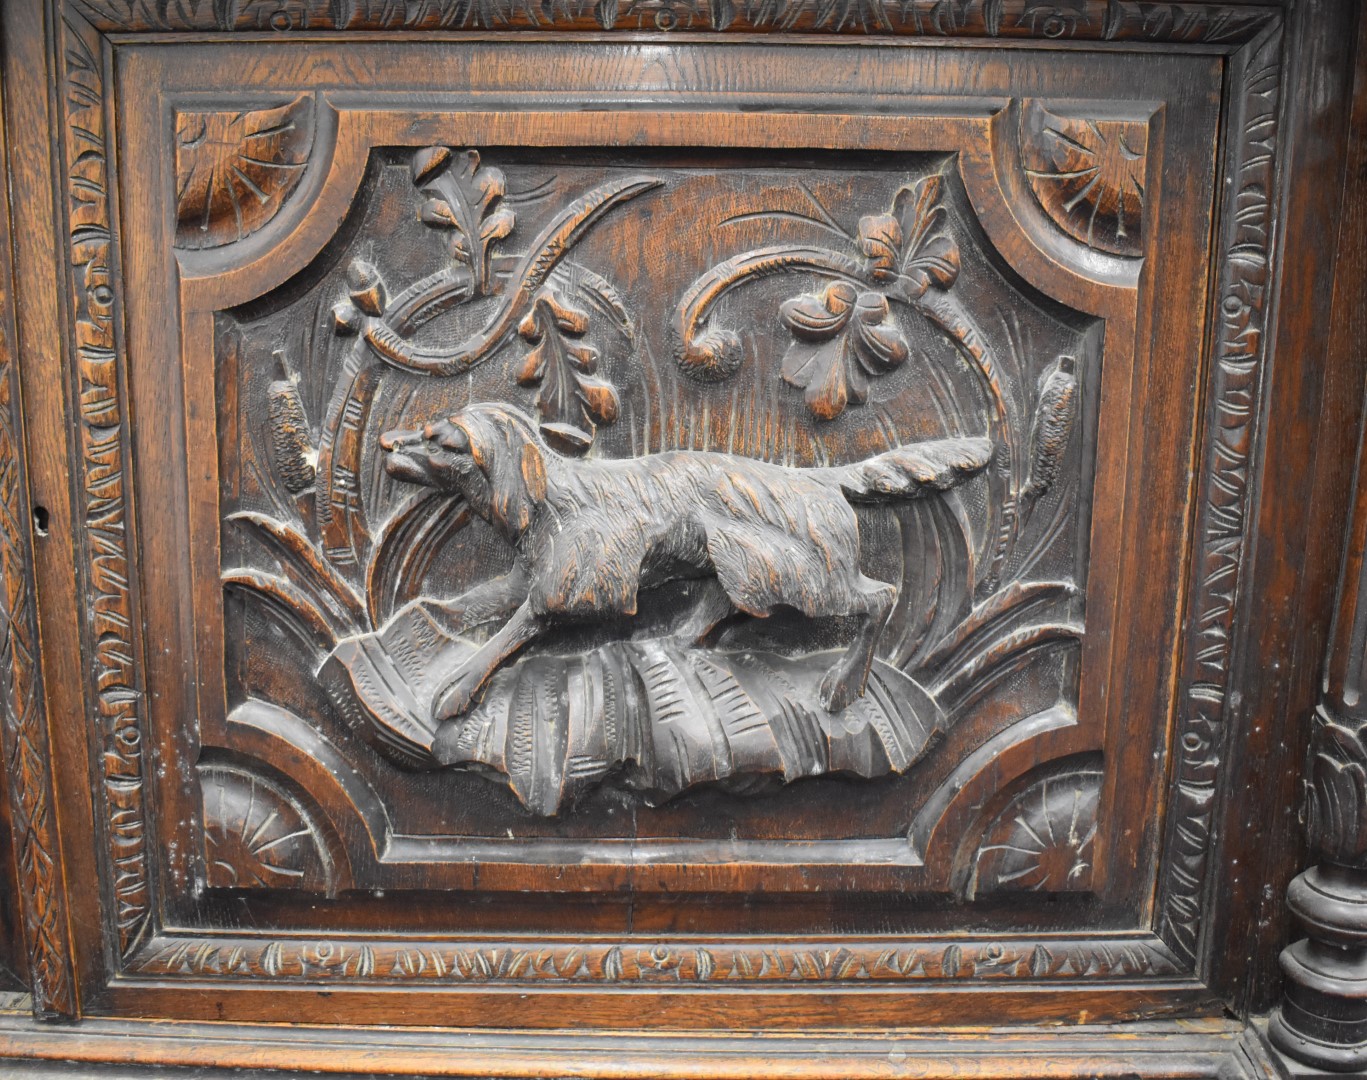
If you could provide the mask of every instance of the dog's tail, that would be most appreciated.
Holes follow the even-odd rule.
[[[993,444],[989,439],[977,437],[945,439],[903,446],[858,463],[845,466],[811,470],[822,479],[838,485],[850,502],[880,502],[915,498],[954,487],[985,469],[993,455]]]

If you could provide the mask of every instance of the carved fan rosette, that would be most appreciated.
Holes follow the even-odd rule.
[[[243,414],[265,418],[242,436],[230,482],[224,580],[254,654],[239,663],[236,694],[304,714],[337,715],[385,757],[413,769],[462,768],[504,783],[531,814],[553,817],[603,787],[655,804],[704,784],[742,795],[829,773],[868,779],[906,772],[983,700],[1017,685],[1042,708],[1075,704],[1066,657],[1082,630],[1078,551],[1085,533],[1081,429],[1093,334],[1020,292],[981,244],[951,158],[900,157],[887,168],[802,174],[760,163],[744,183],[724,169],[705,174],[646,157],[640,167],[511,155],[497,166],[475,149],[436,147],[380,158],[358,223],[329,251],[319,285],[275,310],[220,324],[220,350],[242,376]]]

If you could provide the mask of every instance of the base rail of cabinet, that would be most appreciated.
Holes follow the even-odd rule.
[[[695,1032],[477,1031],[88,1019],[71,1025],[44,1024],[18,1012],[0,1012],[0,1074],[18,1077],[91,1077],[103,1080],[145,1080],[183,1075],[208,1078],[233,1069],[233,1077],[327,1075],[356,1078],[377,1074],[428,1077],[566,1078],[752,1080],[762,1077],[832,1078],[917,1077],[926,1080],[1082,1080],[1179,1080],[1285,1080],[1288,1074],[1267,1045],[1262,1028],[1225,1020],[1189,1020],[1079,1027],[860,1031],[809,1031],[801,1033]]]

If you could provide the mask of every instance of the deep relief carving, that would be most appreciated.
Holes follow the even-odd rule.
[[[313,146],[314,108],[312,97],[301,97],[287,105],[239,112],[181,111],[176,114],[175,151],[177,225],[176,246],[189,249],[212,248],[235,242],[257,231],[275,217],[302,177]]]
[[[1081,635],[1075,582],[1024,576],[1063,532],[1076,536],[1080,362],[1070,354],[1042,364],[1015,323],[986,331],[953,290],[964,263],[943,171],[909,180],[847,233],[806,185],[770,188],[778,200],[807,199],[813,214],[763,208],[726,219],[778,236],[819,226],[844,244],[768,243],[735,255],[680,286],[668,321],[632,310],[650,301],[591,269],[580,252],[623,242],[623,206],[649,194],[655,216],[683,177],[598,169],[585,189],[554,173],[519,190],[475,149],[425,148],[408,160],[419,247],[441,252],[414,284],[391,290],[388,269],[351,257],[327,333],[314,333],[308,355],[272,345],[260,438],[244,451],[258,495],[229,514],[232,543],[224,584],[304,647],[335,708],[379,751],[410,767],[461,766],[502,781],[536,815],[556,815],[605,783],[658,803],[702,784],[751,793],[801,778],[839,772],[867,778],[906,772],[986,685]],[[789,430],[745,433],[736,374],[750,364]],[[459,591],[439,577],[479,521],[496,560]],[[666,400],[660,379],[680,377],[672,396],[702,394],[702,439],[681,440],[684,418],[650,420]],[[902,538],[873,552],[861,541],[870,512],[896,524]],[[709,448],[711,394],[726,449]],[[303,373],[331,371],[320,398]],[[568,197],[556,210],[544,194],[556,184]],[[1048,330],[1080,349],[1082,337]],[[223,345],[244,356],[240,334]]]
[[[87,623],[84,629],[90,661],[88,698],[93,708],[109,876],[119,952],[125,956],[136,947],[147,928],[151,906],[147,870],[141,673],[136,628],[139,622],[131,590],[130,542],[128,532],[128,473],[123,385],[124,358],[116,330],[120,317],[118,291],[111,275],[112,247],[103,71],[98,35],[80,17],[62,20],[62,90],[65,103],[61,145],[67,168],[70,289],[80,463],[77,469],[78,525],[77,559]]]
[[[1029,186],[1044,212],[1065,233],[1089,247],[1121,256],[1138,257],[1141,253],[1141,234],[1145,197],[1145,170],[1147,159],[1148,121],[1076,115],[1057,106],[1050,107],[1034,100],[1022,106],[1020,129],[1022,163]]]
[[[1218,337],[1211,379],[1201,502],[1196,530],[1197,558],[1195,583],[1189,605],[1194,625],[1185,642],[1175,746],[1178,757],[1160,887],[1159,929],[1171,946],[1187,959],[1196,957],[1202,921],[1203,891],[1213,840],[1211,827],[1224,751],[1231,650],[1244,551],[1254,441],[1262,387],[1263,336],[1271,279],[1272,192],[1275,186],[1281,37],[1273,33],[1251,51],[1230,132],[1238,140],[1228,212],[1224,213],[1217,303]]]
[[[985,830],[974,857],[973,875],[968,888],[969,897],[1020,891],[1088,891],[1092,872],[1091,846],[1096,835],[1098,804],[1103,776],[1099,768],[1088,768],[1045,776],[1012,798]]]
[[[398,8],[381,0],[300,0],[287,4],[264,0],[250,0],[232,5],[188,4],[171,0],[81,0],[101,30],[191,30],[210,31],[534,29],[581,30],[703,30],[782,33],[899,34],[933,37],[983,37],[1136,41],[1236,42],[1250,39],[1276,16],[1272,8],[1173,2],[1156,5],[1145,0],[971,0],[946,5],[945,0],[793,0],[779,5],[769,0],[570,0],[552,5],[519,3],[515,0],[419,0]]]
[[[336,875],[328,848],[308,810],[278,784],[235,764],[211,763],[197,767],[203,797],[206,882],[211,887],[238,888],[292,888],[333,894],[336,889]]]
[[[213,942],[169,938],[153,943],[138,959],[133,970],[147,976],[187,975],[202,978],[262,977],[282,981],[317,980],[369,984],[380,983],[652,983],[695,984],[855,982],[859,984],[934,981],[1051,981],[1173,976],[1182,971],[1164,947],[1153,939],[1139,937],[1101,941],[1062,940],[1043,943],[1010,941],[911,945],[841,941],[756,944],[719,942],[705,945],[668,941],[591,945],[493,944],[482,946],[414,946],[391,943],[268,941],[244,938]]]

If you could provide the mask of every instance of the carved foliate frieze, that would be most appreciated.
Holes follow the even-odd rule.
[[[143,31],[495,30],[721,31],[770,33],[897,34],[934,38],[961,37],[1200,42],[1221,43],[1247,41],[1277,16],[1274,7],[1173,2],[1156,5],[1145,0],[922,0],[791,0],[785,4],[767,0],[565,0],[552,4],[525,4],[515,0],[418,0],[398,8],[384,0],[246,0],[232,5],[184,3],[177,0],[81,0],[101,29]]]
[[[801,779],[838,773],[870,779],[907,773],[991,685],[1033,665],[1046,705],[1075,696],[1066,656],[1083,633],[1076,555],[1089,500],[1081,488],[1084,408],[1094,350],[1083,320],[1028,303],[1013,312],[959,297],[960,277],[1005,298],[1018,287],[995,271],[970,225],[971,210],[947,160],[913,159],[889,171],[800,174],[782,167],[698,175],[655,155],[634,166],[579,164],[440,146],[382,157],[357,236],[294,316],[219,320],[220,355],[240,379],[242,445],[224,450],[225,562],[236,700],[290,707],[312,693],[311,724],[337,721],[401,767],[453,768],[503,782],[526,812],[562,816],[606,786],[656,805],[703,785],[751,798]],[[673,231],[696,212],[714,222],[713,256],[692,257]],[[409,220],[378,246],[365,232],[370,215]]]
[[[1194,617],[1184,654],[1175,740],[1176,762],[1160,896],[1159,927],[1165,938],[1184,957],[1195,958],[1200,941],[1206,874],[1214,842],[1212,824],[1225,750],[1232,649],[1250,501],[1250,482],[1266,351],[1264,335],[1272,276],[1273,204],[1277,165],[1281,35],[1268,34],[1240,60],[1245,70],[1234,108],[1230,138],[1236,140],[1230,175],[1229,207],[1219,239],[1220,273],[1216,298],[1217,332],[1210,386],[1201,501],[1196,526],[1197,556],[1189,608]]]
[[[119,328],[121,316],[118,282],[113,275],[114,251],[108,182],[110,174],[104,75],[99,34],[81,17],[71,17],[61,22],[62,93],[66,120],[61,133],[67,195],[73,384],[79,459],[74,468],[77,504],[79,577],[86,598],[84,632],[91,664],[87,673],[105,832],[105,861],[120,953],[127,954],[139,944],[150,918],[143,758],[145,739],[141,662],[130,536],[127,410],[124,398],[125,360]]]

